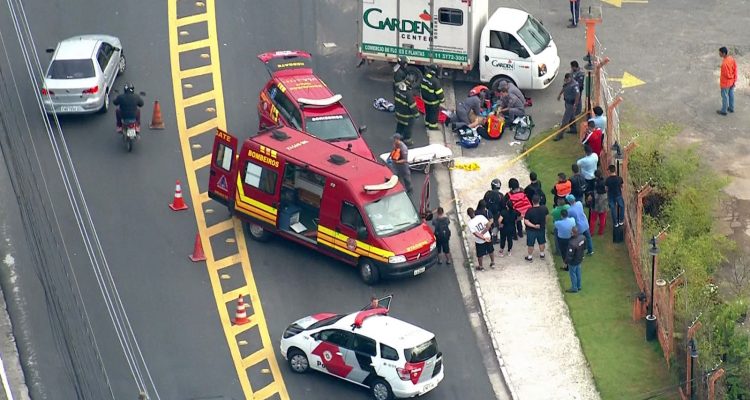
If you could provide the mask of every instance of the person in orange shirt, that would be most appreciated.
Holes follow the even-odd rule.
[[[727,112],[732,113],[734,112],[734,90],[738,74],[737,73],[737,65],[733,57],[728,55],[728,51],[726,47],[721,47],[719,50],[719,55],[723,59],[720,72],[720,86],[721,90],[722,106],[721,110],[717,110],[718,114],[726,116]]]

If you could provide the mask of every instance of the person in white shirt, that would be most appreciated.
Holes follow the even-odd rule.
[[[483,257],[488,254],[490,258],[490,267],[494,269],[494,249],[492,244],[490,230],[492,226],[492,222],[487,219],[484,215],[476,214],[474,208],[467,208],[467,215],[471,218],[468,224],[470,232],[474,238],[478,264],[475,270],[480,271],[484,270],[483,263]]]
[[[595,182],[595,173],[597,169],[599,159],[596,153],[594,153],[590,145],[585,144],[584,147],[585,156],[576,161],[579,167],[582,175],[586,181],[586,188],[585,193],[589,193],[594,190]]]

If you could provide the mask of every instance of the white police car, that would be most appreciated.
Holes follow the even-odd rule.
[[[389,400],[395,398],[407,398],[423,395],[436,387],[444,377],[442,361],[442,353],[438,351],[435,335],[421,328],[387,315],[389,309],[380,307],[347,314],[320,313],[303,318],[290,325],[285,331],[280,343],[281,352],[295,373],[305,373],[311,368],[369,388],[375,400]]]

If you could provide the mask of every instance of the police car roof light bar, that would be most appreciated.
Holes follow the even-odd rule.
[[[364,321],[369,317],[377,315],[388,315],[388,309],[380,307],[376,308],[358,312],[356,316],[353,324],[353,328],[361,328]]]

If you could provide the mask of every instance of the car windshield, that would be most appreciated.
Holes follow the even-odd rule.
[[[518,32],[518,34],[525,42],[533,54],[539,54],[548,46],[551,41],[551,37],[542,24],[532,17],[530,16]]]
[[[307,328],[307,330],[310,330],[330,325],[338,321],[344,317],[345,315],[341,314],[343,315],[335,315],[331,317],[318,321],[314,323]]]
[[[93,61],[89,59],[83,59],[79,60],[54,60],[51,64],[47,74],[47,79],[77,79],[90,78],[95,76]]]
[[[418,346],[408,349],[404,349],[404,354],[407,362],[412,363],[416,363],[425,361],[433,357],[437,354],[438,350],[436,339],[434,336],[431,340],[424,343]]]
[[[351,140],[360,137],[351,120],[347,115],[332,115],[330,116],[324,116],[307,118],[305,130],[312,135],[327,141]]]
[[[374,229],[377,236],[388,236],[405,231],[419,224],[420,220],[418,215],[413,205],[406,192],[402,191],[384,197],[365,206],[365,211]]]

